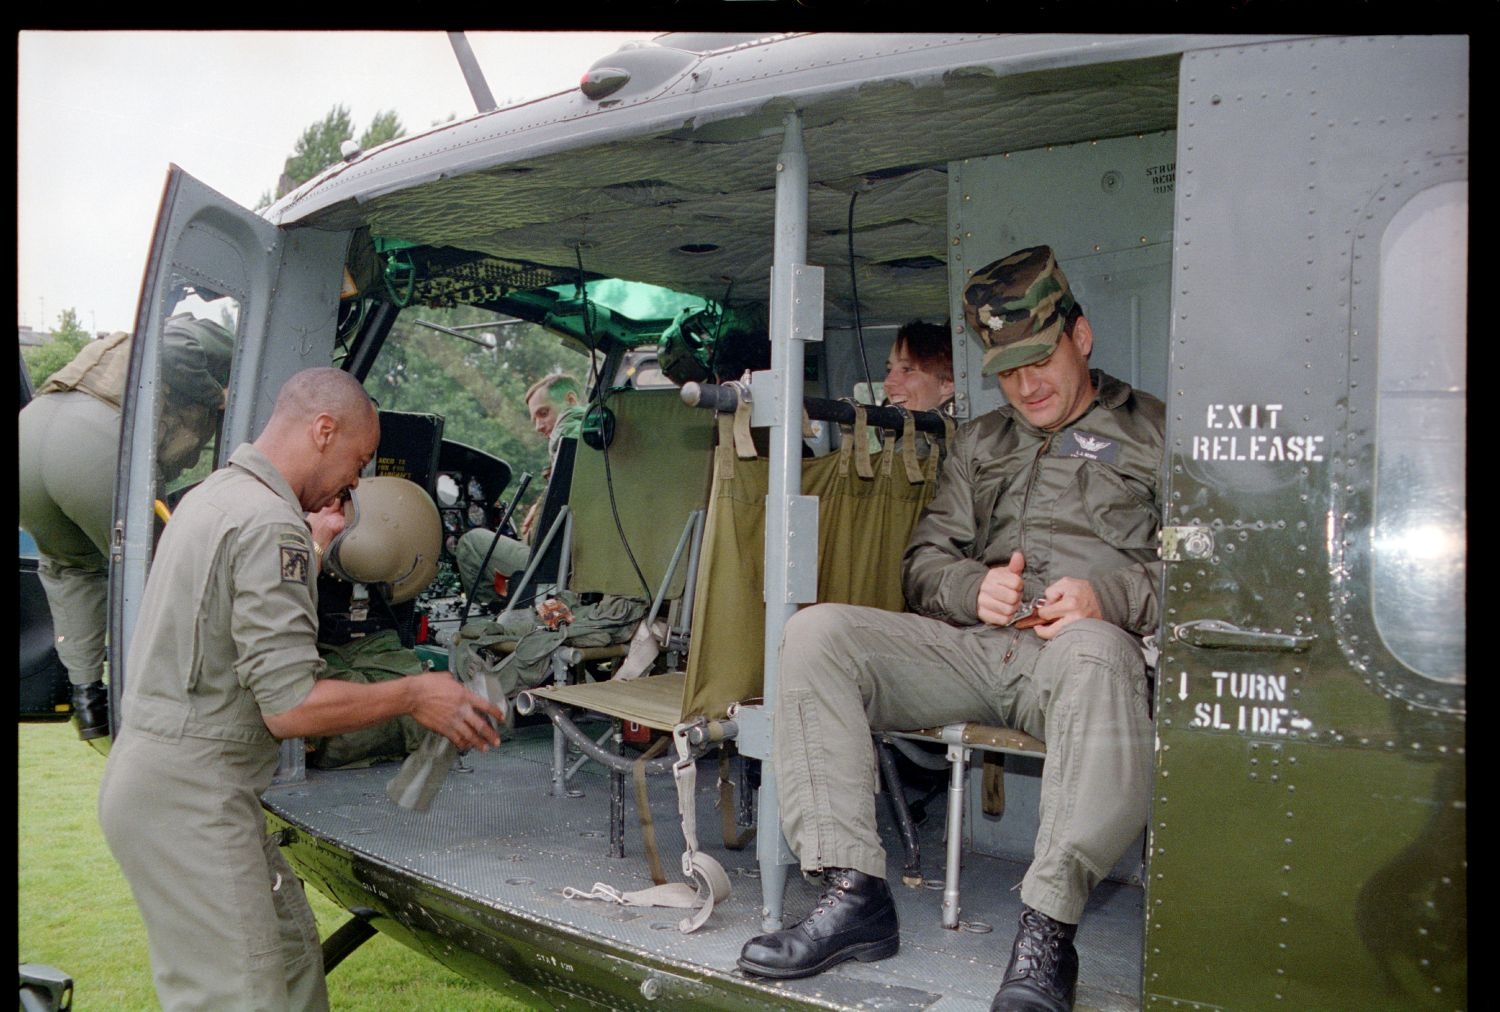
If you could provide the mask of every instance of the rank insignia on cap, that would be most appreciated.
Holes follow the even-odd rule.
[[[279,549],[280,555],[281,578],[283,582],[290,582],[307,583],[310,567],[310,552],[306,547],[290,545],[281,545]]]

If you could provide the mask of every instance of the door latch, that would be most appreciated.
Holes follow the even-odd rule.
[[[1175,640],[1203,649],[1225,649],[1247,651],[1305,652],[1316,639],[1316,635],[1275,633],[1251,629],[1244,629],[1226,621],[1215,619],[1202,619],[1174,625],[1172,633]]]
[[[1159,532],[1160,550],[1161,558],[1166,561],[1201,560],[1212,556],[1215,545],[1213,533],[1210,528],[1202,526],[1175,526],[1161,528]]]

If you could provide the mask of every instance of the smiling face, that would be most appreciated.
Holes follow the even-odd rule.
[[[1036,363],[998,372],[999,384],[1007,400],[1030,424],[1044,431],[1055,431],[1082,414],[1092,400],[1095,393],[1087,362],[1092,345],[1092,331],[1085,317],[1079,316],[1070,330],[1064,332],[1052,354]]]
[[[884,386],[886,397],[891,404],[912,411],[936,409],[952,397],[954,389],[953,378],[940,379],[936,373],[929,371],[913,358],[905,341],[898,340],[887,359]]]

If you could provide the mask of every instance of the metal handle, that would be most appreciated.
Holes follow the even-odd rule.
[[[1255,651],[1305,652],[1315,640],[1317,636],[1265,632],[1260,630],[1244,629],[1222,620],[1202,619],[1173,626],[1173,639],[1201,649],[1226,649]]]

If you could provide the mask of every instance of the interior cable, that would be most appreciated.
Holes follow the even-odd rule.
[[[609,447],[611,441],[612,427],[608,425],[606,411],[607,385],[602,381],[598,371],[597,350],[592,332],[590,304],[586,286],[580,243],[575,248],[578,267],[578,287],[582,294],[584,335],[585,343],[590,349],[590,381],[593,385],[601,432],[601,445],[607,489],[612,515],[621,544],[634,571],[644,591],[646,602],[651,602],[654,596],[630,546],[618,510],[616,494],[613,486]]]
[[[712,374],[710,378],[713,383],[721,382],[720,369],[720,357],[721,339],[728,315],[729,300],[733,285],[733,279],[728,277],[724,295],[719,304],[709,353],[710,365]]]
[[[859,192],[857,188],[851,195],[848,212],[848,262],[850,275],[855,329],[868,390],[873,403],[875,389],[870,371],[867,352],[863,336],[854,259],[854,207]]]

